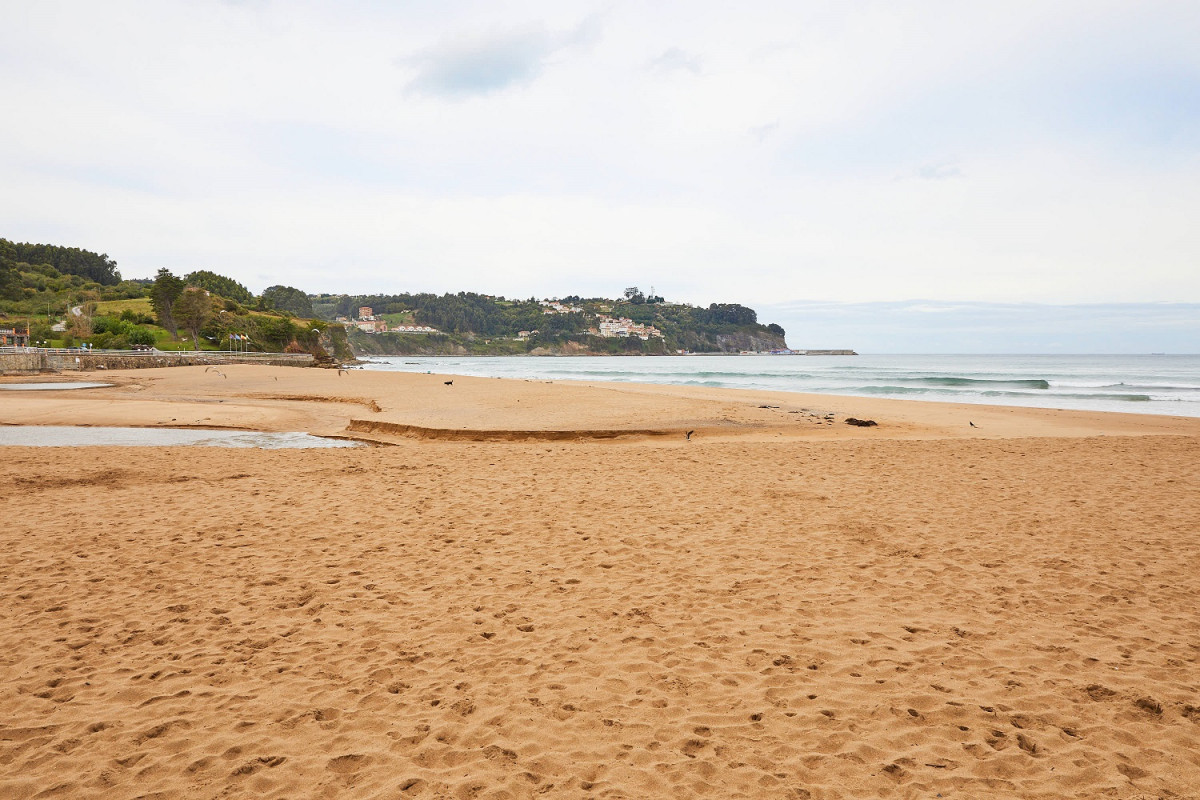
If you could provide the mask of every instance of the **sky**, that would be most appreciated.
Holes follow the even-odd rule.
[[[792,346],[811,346],[808,322],[850,320],[847,347],[889,319],[898,326],[953,316],[897,308],[988,308],[1000,350],[1032,325],[1030,316],[1004,311],[1026,303],[1088,319],[1088,309],[1105,308],[1092,330],[1100,338],[1120,319],[1148,319],[1163,335],[1146,341],[1152,350],[1200,350],[1200,329],[1186,324],[1200,291],[1200,2],[1057,0],[986,2],[594,2],[301,2],[194,0],[74,2],[7,0],[0,4],[0,78],[7,114],[0,131],[0,237],[75,246],[110,254],[126,278],[210,268],[256,290],[280,283],[315,292],[475,291],[512,297],[613,296],[634,285],[678,302],[741,302],[806,337]],[[1142,338],[1113,341],[1111,335],[1091,348],[1143,349]]]
[[[1200,303],[1114,303],[1068,304],[915,301],[875,302],[830,302],[804,301],[759,305],[759,320],[774,321],[786,328],[789,346],[799,349],[851,348],[861,353],[1070,354],[1118,353],[1200,353]]]

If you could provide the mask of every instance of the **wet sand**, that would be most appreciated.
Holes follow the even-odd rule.
[[[1200,420],[725,391],[230,366],[222,377],[196,367],[99,374],[114,388],[0,395],[3,423],[239,427],[367,438],[387,445],[349,450],[262,451],[185,448],[3,448],[0,543],[0,797],[811,797],[1188,797],[1200,781]],[[845,425],[845,416],[876,419],[873,429]]]

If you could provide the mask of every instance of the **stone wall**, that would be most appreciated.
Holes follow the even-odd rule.
[[[315,360],[311,354],[273,353],[225,353],[210,351],[195,352],[127,351],[96,352],[77,350],[29,350],[22,352],[0,353],[0,374],[30,374],[39,372],[112,370],[196,365],[244,363],[277,366],[312,366]]]
[[[0,374],[14,374],[37,373],[44,369],[44,360],[41,354],[35,353],[0,353]]]

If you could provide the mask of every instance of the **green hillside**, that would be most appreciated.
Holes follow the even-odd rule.
[[[713,353],[786,348],[782,326],[759,323],[755,310],[736,304],[710,304],[707,308],[665,302],[660,297],[646,297],[634,287],[618,298],[561,297],[560,306],[579,310],[560,314],[536,299],[516,300],[465,292],[455,294],[341,295],[313,295],[312,308],[329,319],[357,317],[359,307],[369,307],[391,327],[396,321],[435,328],[438,334],[374,333],[351,332],[350,340],[357,351],[366,354],[455,354],[498,355],[555,353],[562,354],[668,354],[680,351]],[[623,320],[655,329],[651,335],[601,335],[601,320]]]
[[[161,350],[221,350],[237,348],[253,352],[311,352],[319,358],[328,358],[321,339],[330,342],[327,322],[299,316],[276,306],[276,298],[300,295],[307,305],[307,296],[292,287],[272,287],[276,294],[257,298],[238,282],[210,271],[197,271],[180,278],[160,269],[155,279],[121,280],[114,260],[78,248],[23,244],[0,239],[0,327],[29,328],[32,343],[48,347],[71,347],[87,345],[97,349],[126,349],[152,346]],[[344,344],[344,332],[338,327],[335,338]],[[343,347],[342,358],[352,357],[348,349]]]
[[[554,301],[514,300],[468,292],[454,294],[310,295],[292,286],[272,285],[256,296],[236,280],[209,270],[198,270],[179,277],[162,268],[151,278],[123,280],[112,258],[78,248],[0,240],[0,323],[22,329],[28,324],[34,344],[56,347],[89,346],[111,350],[150,345],[162,350],[188,349],[310,352],[325,360],[329,349],[339,361],[370,354],[469,354],[492,355],[549,354],[654,354],[759,351],[785,348],[784,331],[779,325],[759,323],[755,310],[735,303],[713,303],[705,307],[670,303],[632,287],[616,298],[571,296]],[[380,324],[429,327],[437,332],[365,332],[331,322],[356,319],[363,306],[371,307]]]

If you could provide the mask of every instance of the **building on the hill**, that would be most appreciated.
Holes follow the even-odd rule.
[[[0,347],[28,347],[30,343],[29,330],[26,328],[22,329],[15,327],[0,327]]]
[[[582,307],[571,305],[565,305],[557,301],[544,300],[539,302],[543,309],[543,314],[554,314],[583,313],[584,309]]]
[[[353,323],[360,331],[367,333],[380,333],[389,331],[386,321],[381,319],[375,319],[373,316],[368,319],[361,318]]]
[[[627,318],[613,318],[601,315],[598,319],[598,335],[606,338],[634,336],[645,341],[652,337],[662,338],[662,333],[654,326],[637,323]]]

